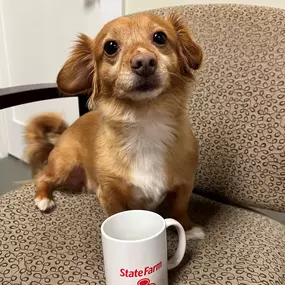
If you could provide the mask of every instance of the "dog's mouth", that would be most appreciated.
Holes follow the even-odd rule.
[[[144,83],[139,85],[134,88],[133,89],[132,91],[144,92],[148,92],[153,91],[158,88],[159,88],[158,84],[154,84],[150,83],[146,82],[148,83]]]
[[[133,85],[130,89],[129,91],[132,92],[150,92],[155,90],[161,88],[160,80],[156,77],[158,76],[148,76],[150,77],[143,78],[139,78],[134,81]]]
[[[160,73],[156,73],[146,77],[141,76],[137,76],[133,74],[124,78],[124,80],[118,81],[118,85],[116,87],[117,92],[115,93],[117,97],[124,98],[128,98],[133,100],[138,101],[145,99],[151,99],[156,97],[160,95],[165,90],[166,86],[165,81],[165,77]]]

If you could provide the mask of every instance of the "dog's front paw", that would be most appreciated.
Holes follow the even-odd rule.
[[[53,208],[55,205],[54,201],[50,199],[46,198],[41,199],[39,198],[35,198],[35,203],[37,207],[38,207],[40,211],[47,211]]]
[[[204,239],[205,237],[205,233],[201,227],[195,226],[190,229],[191,230],[186,231],[186,239],[188,240],[192,239],[190,240],[197,240]]]

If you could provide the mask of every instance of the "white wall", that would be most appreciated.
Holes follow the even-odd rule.
[[[147,10],[164,7],[181,5],[194,4],[205,4],[224,3],[241,4],[256,5],[276,7],[285,9],[285,0],[125,0],[125,14],[133,13],[141,11]]]
[[[0,0],[0,88],[41,83],[54,83],[58,72],[67,58],[77,34],[81,32],[93,37],[97,34],[102,24],[122,15],[123,0],[40,0]],[[79,116],[77,97],[52,100],[27,104],[6,109],[0,112],[0,158],[8,154],[21,158],[23,147],[23,133],[25,124],[30,117],[41,112],[51,111],[61,113],[68,123],[72,123]]]
[[[5,36],[4,24],[2,12],[2,1],[0,0],[0,88],[4,88],[9,86],[9,80],[10,82],[9,74],[9,70],[7,58],[7,54]],[[0,110],[0,158],[6,157],[8,154],[8,149],[6,137],[6,131],[5,126],[4,115],[3,111]]]

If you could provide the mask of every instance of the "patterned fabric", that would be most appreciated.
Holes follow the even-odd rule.
[[[196,135],[200,145],[200,164],[196,182],[196,186],[199,192],[208,195],[214,195],[220,199],[229,200],[238,204],[256,206],[285,212],[285,59],[285,10],[261,7],[238,5],[194,5],[176,7],[156,10],[155,13],[165,16],[170,12],[177,11],[184,16],[193,32],[194,37],[204,50],[204,66],[197,75],[197,88],[189,106],[189,112]]]
[[[285,131],[285,89],[284,85],[285,65],[284,51],[285,43],[285,11],[274,9],[233,5],[200,5],[175,8],[187,18],[195,36],[205,51],[205,66],[197,75],[197,90],[189,105],[189,111],[200,145],[200,166],[197,176],[197,188],[200,193],[217,196],[241,204],[259,206],[284,211],[285,207]],[[63,192],[58,192],[55,196],[57,207],[53,212],[46,214],[40,213],[34,206],[34,187],[30,185],[8,194],[0,198],[0,285],[56,284],[105,284],[103,269],[100,226],[105,217],[94,195]],[[187,252],[182,265],[169,273],[170,285],[189,284],[193,285],[208,284],[230,285],[235,284],[285,284],[285,229],[283,225],[257,213],[211,201],[194,194],[190,207],[192,220],[205,226],[207,235],[204,241],[188,241]],[[176,235],[169,231],[169,253],[172,254],[177,244]],[[155,11],[164,16],[174,8]]]
[[[96,197],[91,194],[56,192],[55,197],[57,205],[56,209],[50,213],[42,214],[34,205],[34,186],[27,186],[0,198],[0,285],[61,284],[67,285],[76,284],[105,284],[104,277],[100,231],[100,226],[104,217]],[[227,285],[236,284],[284,284],[285,276],[285,227],[277,222],[259,214],[230,206],[223,205],[195,195],[190,205],[192,218],[204,226],[208,237],[202,241],[189,241],[187,245],[187,252],[183,262],[178,268],[169,273],[169,285],[196,284],[223,284]],[[176,236],[173,232],[169,232],[169,253],[172,254],[177,244]]]

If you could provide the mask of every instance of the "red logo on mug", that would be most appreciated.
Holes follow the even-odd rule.
[[[157,285],[154,283],[150,283],[150,279],[146,278],[142,279],[137,282],[137,285]]]

